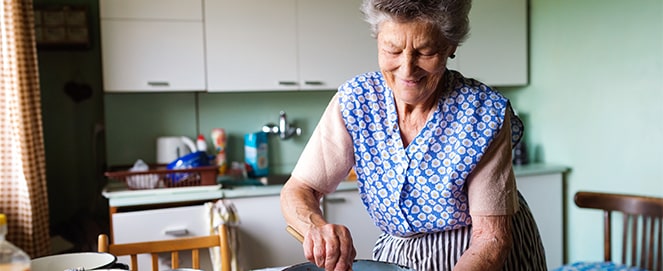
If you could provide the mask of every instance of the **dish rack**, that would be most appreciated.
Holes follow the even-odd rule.
[[[116,170],[112,169],[104,174],[107,178],[125,183],[129,189],[135,190],[180,187],[208,185],[217,185],[218,166],[214,165],[210,166],[205,166],[183,169],[167,169],[165,165],[150,165],[149,169],[145,171],[128,171],[129,167],[120,166],[121,170]]]

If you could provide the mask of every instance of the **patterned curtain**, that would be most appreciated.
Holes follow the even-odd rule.
[[[0,5],[0,127],[0,212],[5,213],[7,217],[8,231],[7,239],[22,249],[33,258],[49,254],[50,248],[49,225],[49,216],[45,168],[45,163],[38,67],[34,29],[34,21],[32,0],[1,0]]]

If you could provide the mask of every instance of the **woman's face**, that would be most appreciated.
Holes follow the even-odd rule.
[[[377,37],[379,65],[388,85],[394,92],[395,98],[407,104],[418,104],[425,103],[436,90],[445,71],[447,58],[454,52],[456,47],[448,44],[445,38],[430,24],[419,21],[405,22],[397,22],[388,20],[380,24],[379,32]]]

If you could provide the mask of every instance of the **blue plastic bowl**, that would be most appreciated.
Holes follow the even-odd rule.
[[[204,166],[209,166],[214,159],[214,156],[208,156],[206,152],[202,151],[197,151],[183,156],[168,164],[166,168],[170,170],[182,169],[186,169]],[[173,173],[168,175],[168,177],[172,182],[174,184],[184,180],[187,180],[192,173]]]
[[[190,153],[179,158],[172,162],[167,165],[167,169],[184,169],[196,167],[205,166],[211,165],[210,160],[206,152],[202,151],[198,151],[196,152]]]

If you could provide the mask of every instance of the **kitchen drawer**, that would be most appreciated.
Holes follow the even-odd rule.
[[[100,10],[100,17],[103,19],[113,18],[114,19],[144,19],[189,20],[202,21],[202,0],[113,0],[99,0]]]
[[[151,210],[116,213],[112,215],[113,235],[113,242],[118,243],[139,242],[172,239],[183,237],[209,235],[209,228],[208,215],[204,205],[191,206],[159,209]],[[204,270],[211,270],[211,263],[209,256],[209,250],[204,249],[200,251],[201,267]],[[151,270],[151,261],[149,255],[139,255],[138,259],[139,270]],[[170,253],[164,253],[159,256],[160,265],[158,270],[164,270],[169,269],[170,257]],[[180,262],[180,266],[191,266],[191,257],[189,252],[183,253],[179,256]],[[118,262],[129,264],[131,259],[127,256],[118,257]]]
[[[156,240],[173,239],[178,237],[208,235],[209,233],[209,224],[204,205],[191,206],[150,210],[119,213],[113,214],[113,242],[118,243],[151,241]]]

